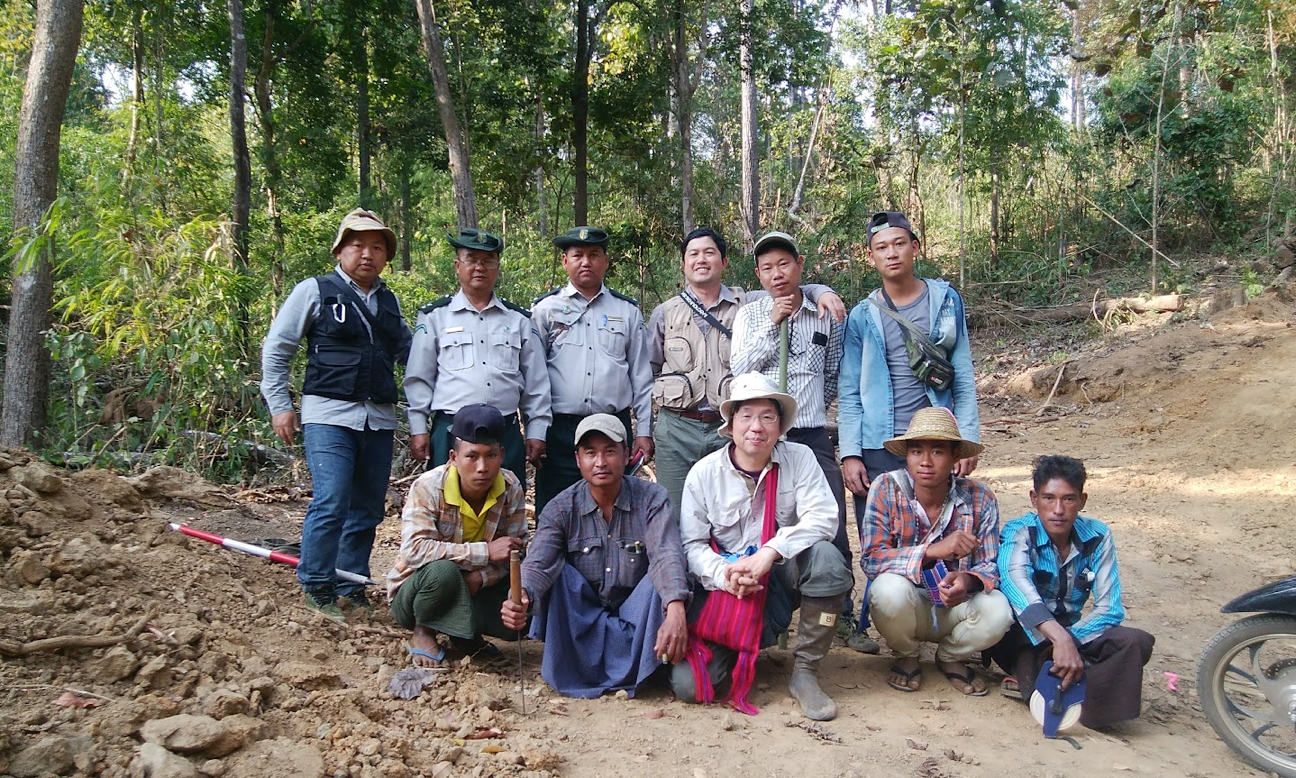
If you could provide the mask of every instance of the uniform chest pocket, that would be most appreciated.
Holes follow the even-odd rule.
[[[462,331],[451,333],[442,333],[439,339],[438,367],[450,371],[466,370],[472,366],[474,353],[472,335],[467,332]]]
[[[321,333],[330,337],[342,339],[363,338],[368,341],[368,332],[361,318],[363,316],[349,300],[333,296],[322,298],[320,312],[315,325]]]
[[[509,330],[492,333],[488,339],[490,346],[490,361],[493,367],[505,374],[515,374],[520,372],[520,360],[521,338],[520,332]]]
[[[627,354],[627,327],[624,318],[612,318],[605,315],[599,318],[597,324],[597,335],[598,343],[602,351],[610,356],[623,357]]]

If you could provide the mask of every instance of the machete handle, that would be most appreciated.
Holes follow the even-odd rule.
[[[513,604],[520,606],[522,602],[521,571],[521,550],[510,550],[509,562],[510,560],[510,599]]]

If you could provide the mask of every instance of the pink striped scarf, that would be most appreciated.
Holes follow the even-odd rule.
[[[733,708],[747,715],[756,715],[759,710],[746,699],[755,680],[756,659],[760,649],[760,639],[768,587],[768,575],[761,582],[763,589],[742,599],[724,590],[711,591],[694,623],[689,626],[688,661],[694,677],[697,701],[708,705],[714,700],[714,688],[706,666],[714,656],[706,641],[736,650],[739,656],[733,672],[728,702]],[[777,529],[776,516],[778,465],[774,463],[765,478],[764,513],[761,541],[762,546],[772,538]],[[720,551],[712,537],[712,550]],[[753,501],[753,519],[758,508]]]

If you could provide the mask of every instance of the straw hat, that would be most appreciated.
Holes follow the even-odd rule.
[[[782,411],[780,436],[786,434],[794,425],[797,412],[797,401],[788,394],[780,392],[772,380],[760,373],[750,372],[732,378],[729,398],[720,404],[720,413],[725,423],[724,429],[728,428],[735,404],[747,400],[768,399],[780,404]]]
[[[984,449],[981,444],[965,439],[961,436],[956,418],[950,410],[942,407],[928,407],[920,410],[915,413],[905,434],[890,439],[884,442],[885,449],[891,453],[903,458],[907,453],[907,441],[916,440],[925,440],[948,441],[956,443],[955,455],[959,460],[978,455]]]

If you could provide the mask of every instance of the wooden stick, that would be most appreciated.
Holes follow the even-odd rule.
[[[136,622],[126,634],[120,636],[88,635],[75,635],[61,636],[22,643],[12,640],[0,640],[0,654],[7,656],[21,657],[44,652],[58,651],[70,648],[97,648],[113,646],[132,640],[142,632],[154,616],[154,611],[150,610],[140,620]]]
[[[1049,407],[1062,379],[1066,366],[1071,360],[1067,360],[1062,363],[1059,369],[1057,376],[1050,392],[1044,403],[1034,414],[1039,417]]]

